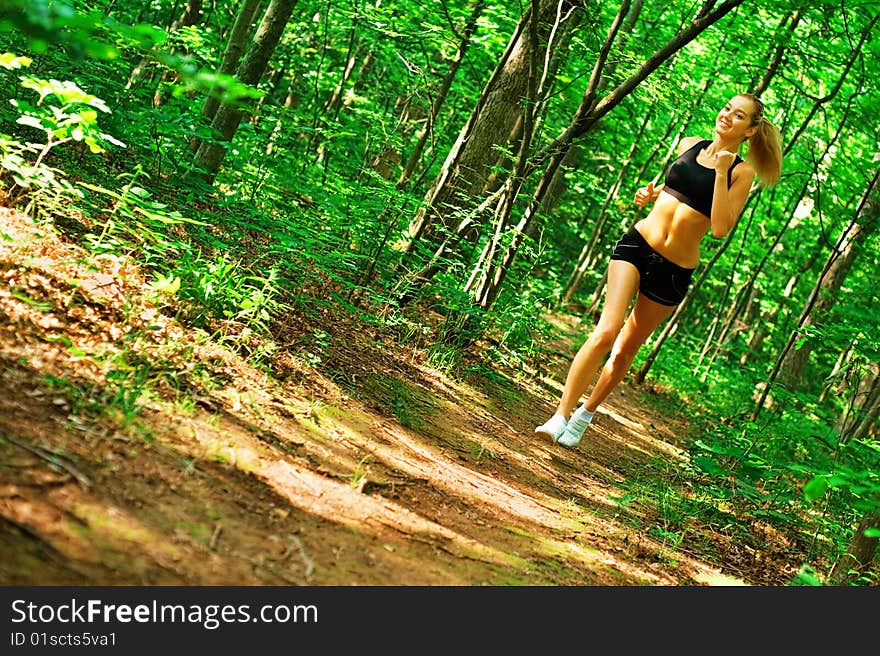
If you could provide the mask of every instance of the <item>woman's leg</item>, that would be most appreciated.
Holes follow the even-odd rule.
[[[611,354],[604,366],[596,383],[585,405],[586,409],[593,412],[603,403],[612,390],[621,382],[629,369],[639,349],[663,321],[674,311],[675,307],[660,304],[639,293],[632,311],[626,320],[611,350]]]
[[[612,260],[609,264],[604,306],[597,324],[593,331],[574,357],[568,371],[563,392],[556,412],[568,419],[580,398],[585,392],[602,360],[609,352],[617,339],[625,320],[627,310],[638,290],[640,278],[638,271],[631,263],[620,260]]]

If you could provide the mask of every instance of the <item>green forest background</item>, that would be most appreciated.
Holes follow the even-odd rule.
[[[578,0],[386,2],[382,0],[101,0],[85,3],[44,0],[0,0],[0,186],[6,204],[64,232],[93,251],[131,256],[150,272],[153,286],[181,320],[203,327],[258,365],[273,355],[273,328],[291,307],[318,314],[328,306],[425,348],[434,366],[454,373],[478,343],[484,361],[540,370],[556,312],[582,316],[585,336],[600,306],[608,251],[642,212],[631,202],[636,188],[660,178],[683,135],[711,136],[716,112],[736,92],[758,93],[783,136],[784,164],[778,185],[753,188],[738,226],[723,240],[707,238],[690,296],[638,354],[630,377],[657,381],[702,427],[690,457],[703,499],[724,500],[735,494],[750,512],[789,530],[812,534],[816,562],[835,563],[833,571],[802,570],[804,581],[875,585],[880,519],[878,233],[880,7],[876,1],[727,0],[602,3]],[[297,356],[320,367],[321,330]]]

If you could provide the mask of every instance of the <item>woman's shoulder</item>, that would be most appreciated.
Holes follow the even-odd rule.
[[[751,163],[744,159],[739,159],[733,166],[733,177],[736,178],[744,176],[751,182],[756,177],[756,171]]]
[[[677,147],[677,151],[678,155],[680,155],[702,141],[706,141],[702,137],[696,136],[687,136],[682,138],[679,142]]]

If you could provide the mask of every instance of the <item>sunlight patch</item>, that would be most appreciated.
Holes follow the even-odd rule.
[[[731,587],[729,586],[744,587],[750,585],[740,579],[722,574],[718,572],[697,572],[694,576],[695,581],[711,586],[720,586]]]

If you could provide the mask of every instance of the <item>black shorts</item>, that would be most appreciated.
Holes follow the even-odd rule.
[[[617,243],[611,256],[611,260],[621,260],[634,264],[640,275],[640,284],[639,291],[648,298],[663,305],[676,306],[684,299],[692,279],[695,269],[684,268],[670,261],[655,251],[639,232],[633,226]]]

